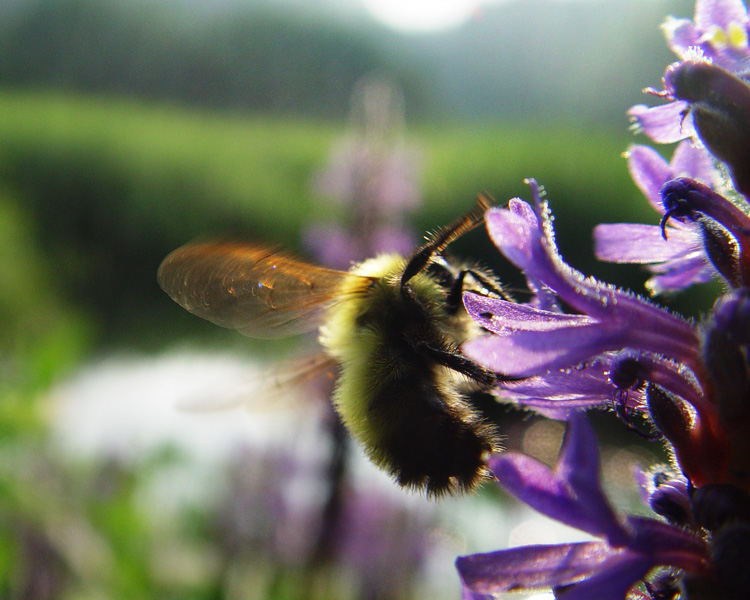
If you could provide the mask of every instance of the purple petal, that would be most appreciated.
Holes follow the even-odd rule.
[[[653,266],[649,269],[655,272],[664,270],[663,274],[655,275],[646,282],[646,286],[654,296],[667,292],[679,291],[698,283],[705,283],[716,277],[716,271],[706,259],[704,254],[690,258]]]
[[[517,381],[502,382],[494,392],[506,402],[514,402],[529,407],[550,418],[567,420],[572,409],[595,407],[610,401],[619,392],[609,378],[610,361],[598,359],[590,361],[579,367],[551,372]],[[628,390],[626,397],[622,399],[627,407],[634,408],[645,406],[645,390]]]
[[[485,219],[490,236],[495,244],[502,253],[521,270],[531,262],[534,245],[539,236],[539,225],[537,217],[532,207],[527,203],[518,199],[511,199],[506,210],[495,207],[488,210],[485,215]]]
[[[541,513],[566,523],[577,522],[584,517],[567,483],[542,462],[530,456],[521,453],[508,451],[501,454],[495,454],[490,457],[488,464],[493,473],[504,489],[522,501]]]
[[[556,590],[555,597],[560,600],[625,600],[628,592],[637,582],[643,578],[654,565],[653,561],[649,558],[633,553],[623,552],[608,557],[600,566],[597,573],[581,582],[563,590]]]
[[[633,533],[630,544],[631,548],[643,554],[652,556],[653,564],[677,566],[691,572],[706,572],[710,570],[710,551],[705,540],[691,532],[679,528],[670,524],[645,517],[633,516],[627,516],[626,525]]]
[[[608,536],[611,532],[618,538],[626,535],[615,519],[603,523],[599,518],[600,512],[592,513],[589,502],[599,502],[597,497],[579,497],[564,477],[553,471],[543,463],[532,457],[517,452],[506,452],[498,455],[492,455],[488,462],[491,469],[501,486],[524,503],[541,513],[560,522],[595,536]]]
[[[578,415],[570,421],[558,464],[554,471],[538,460],[520,453],[510,452],[491,456],[488,463],[493,473],[503,488],[523,502],[541,513],[561,522],[596,536],[603,537],[623,543],[627,536],[618,521],[599,486],[599,464],[596,443],[582,416]],[[581,461],[580,472],[572,472],[570,467],[573,461]]]
[[[537,375],[549,370],[555,370],[576,365],[596,355],[622,347],[624,337],[622,332],[596,324],[586,326],[572,326],[546,331],[519,331],[509,336],[487,336],[469,340],[462,346],[462,350],[469,358],[482,365],[497,372],[510,376],[525,377]]]
[[[591,324],[594,320],[582,315],[573,315],[539,309],[527,304],[519,304],[501,299],[484,296],[474,293],[465,293],[464,298],[464,305],[468,313],[483,327],[499,335],[504,335],[519,330],[549,331],[555,329]]]
[[[665,261],[695,250],[700,243],[697,237],[697,231],[684,227],[667,227],[667,241],[662,236],[661,227],[654,225],[620,223],[622,224],[600,224],[596,226],[593,233],[595,245],[594,253],[599,260],[621,263],[649,264]]]
[[[589,523],[585,531],[600,536],[605,536],[611,545],[625,545],[627,536],[611,507],[601,487],[599,453],[595,434],[582,413],[577,413],[568,422],[568,426],[555,470],[557,476],[567,480],[576,497],[586,508]]]
[[[725,29],[732,23],[747,25],[748,21],[748,15],[747,10],[741,0],[697,0],[694,18],[694,22],[699,29],[706,32],[715,27],[719,27]]]
[[[601,500],[603,496],[599,487],[599,455],[596,437],[593,430],[588,424],[585,418],[579,413],[569,421],[555,470],[559,476],[566,478],[573,483],[574,491],[580,496],[586,496],[590,493],[597,495],[597,501]]]
[[[687,19],[677,19],[672,17],[668,17],[667,21],[662,25],[669,47],[679,58],[684,58],[691,47],[695,47],[700,45],[702,34],[691,20]]]
[[[658,143],[673,143],[689,137],[693,135],[694,129],[690,115],[685,116],[689,105],[683,101],[676,101],[650,108],[642,104],[632,106],[628,113],[637,129],[642,130],[649,138]]]
[[[683,140],[677,146],[669,163],[656,151],[651,147],[640,145],[634,145],[630,147],[626,154],[629,170],[633,180],[649,201],[653,208],[660,214],[665,213],[660,192],[661,188],[668,180],[681,176],[691,177],[711,186],[716,172],[711,156],[704,148],[695,146],[690,140]]]
[[[597,570],[614,551],[605,542],[584,542],[575,544],[528,546],[483,554],[474,554],[467,556],[459,556],[456,560],[456,567],[465,585],[474,592],[485,594],[493,594],[526,588],[537,588],[568,584],[579,581]]]
[[[571,544],[530,546],[481,554],[457,557],[456,566],[464,584],[476,593],[493,594],[526,588],[538,588],[564,585],[576,582],[594,573],[614,554],[621,552],[613,549],[603,542],[586,542]]]
[[[700,181],[705,184],[711,186],[717,174],[712,157],[704,147],[695,146],[690,140],[686,140],[678,144],[670,161],[671,173],[670,178],[681,177],[688,177]],[[661,214],[664,212],[662,207]]]
[[[601,224],[596,226],[594,232],[595,254],[599,260],[621,263],[649,264],[649,270],[656,274],[645,283],[652,294],[657,295],[665,292],[682,290],[696,283],[706,283],[716,276],[715,270],[707,259],[698,227],[682,225],[667,228],[668,240],[663,240],[660,227],[640,224]]]
[[[666,181],[672,178],[672,170],[667,162],[657,151],[650,147],[641,145],[632,145],[626,153],[630,174],[636,184],[655,210],[661,214],[665,213],[659,192]]]

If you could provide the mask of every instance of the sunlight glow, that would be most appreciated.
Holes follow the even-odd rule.
[[[395,29],[414,31],[432,31],[459,26],[476,14],[480,6],[480,0],[363,0],[363,4],[372,16],[386,25]]]

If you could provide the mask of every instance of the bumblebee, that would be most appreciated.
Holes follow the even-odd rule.
[[[499,447],[499,433],[473,408],[465,393],[488,388],[501,377],[470,362],[459,351],[460,344],[480,331],[463,307],[461,294],[467,289],[485,294],[504,295],[501,286],[487,272],[450,263],[442,254],[451,242],[480,224],[488,203],[481,197],[476,209],[433,235],[408,258],[389,253],[361,262],[346,273],[309,264],[267,246],[219,242],[205,242],[186,245],[169,254],[158,270],[158,281],[167,294],[188,311],[223,327],[233,328],[248,336],[271,339],[317,329],[324,353],[340,367],[332,402],[343,422],[375,465],[391,474],[399,485],[435,496],[471,491],[488,475],[484,458]]]

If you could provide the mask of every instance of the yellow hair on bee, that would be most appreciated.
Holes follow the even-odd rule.
[[[391,474],[400,486],[421,490],[432,496],[471,491],[487,476],[486,454],[498,448],[498,433],[470,403],[465,392],[492,388],[498,376],[472,363],[460,353],[460,345],[480,330],[461,305],[463,291],[503,295],[499,282],[479,268],[453,263],[442,254],[452,241],[481,224],[489,202],[481,196],[475,209],[429,237],[409,258],[387,253],[362,262],[347,272],[312,265],[269,246],[218,241],[191,243],[172,252],[159,267],[158,280],[163,289],[185,309],[220,326],[233,328],[251,337],[278,338],[320,328],[320,341],[326,353],[325,363],[337,363],[340,373],[332,401],[346,426],[376,465]]]
[[[373,278],[366,291],[359,288],[347,289],[347,281],[342,284],[342,294],[336,304],[329,309],[328,317],[320,331],[320,341],[328,353],[340,364],[341,372],[334,395],[334,404],[345,425],[375,464],[398,478],[402,484],[417,487],[427,486],[429,492],[438,494],[461,487],[462,483],[430,482],[422,464],[416,469],[419,478],[403,473],[398,456],[402,453],[413,454],[412,449],[393,441],[408,438],[410,430],[421,431],[424,421],[433,422],[440,431],[460,423],[458,429],[468,428],[471,438],[487,438],[489,433],[456,391],[456,381],[461,375],[422,356],[410,345],[409,328],[416,326],[421,334],[427,327],[431,335],[459,341],[472,321],[449,312],[445,304],[445,291],[436,280],[425,272],[418,273],[409,280],[409,286],[419,300],[420,311],[410,314],[411,305],[403,300],[400,280],[408,261],[400,255],[388,254],[367,260],[351,269],[350,273]],[[448,478],[454,481],[458,473],[452,473]],[[467,488],[473,483],[469,478]]]

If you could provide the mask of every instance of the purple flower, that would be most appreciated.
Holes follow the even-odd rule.
[[[750,144],[750,49],[748,45],[748,13],[741,0],[698,0],[694,21],[672,19],[666,23],[665,30],[670,45],[681,59],[666,69],[662,79],[663,91],[645,90],[668,100],[668,104],[651,108],[641,105],[633,106],[629,113],[636,129],[642,130],[653,140],[660,143],[674,142],[690,136],[697,137],[716,158],[726,163],[736,189],[746,195],[750,194],[750,167],[747,160],[747,149]]]
[[[709,62],[733,74],[742,75],[750,71],[750,50],[748,46],[748,13],[741,0],[697,0],[694,20],[669,18],[663,27],[669,46],[677,55],[682,63],[695,62]],[[687,100],[674,94],[674,88],[668,78],[673,65],[665,74],[664,92],[648,91],[671,100],[668,104],[652,107],[637,105],[631,108],[629,114],[636,128],[641,130],[658,143],[671,143],[692,136],[695,132]]]
[[[660,566],[678,567],[689,573],[704,575],[712,572],[708,547],[702,538],[676,527],[653,519],[631,516],[620,518],[613,510],[602,491],[599,474],[599,457],[594,434],[583,417],[578,413],[570,419],[558,460],[554,469],[524,454],[512,452],[492,456],[488,464],[503,488],[525,503],[546,515],[602,539],[598,541],[555,545],[537,545],[459,557],[456,562],[464,587],[473,594],[495,594],[512,590],[554,587],[557,598],[569,600],[624,600],[628,592],[653,569]]]
[[[556,249],[548,206],[541,199],[537,184],[531,182],[537,210],[521,200],[512,200],[506,209],[490,209],[485,217],[490,235],[499,250],[529,277],[556,294],[560,302],[577,313],[571,314],[469,293],[464,295],[465,308],[478,324],[490,334],[467,341],[462,350],[474,362],[506,376],[531,378],[520,382],[501,382],[496,393],[556,418],[564,418],[571,408],[611,403],[626,418],[631,411],[644,411],[673,445],[683,470],[698,485],[725,479],[729,461],[725,427],[719,422],[712,374],[705,363],[699,328],[642,298],[583,275],[563,262]]]
[[[467,356],[486,367],[510,376],[527,377],[578,365],[601,354],[626,348],[652,353],[665,354],[686,365],[699,365],[699,344],[697,330],[685,321],[643,299],[584,275],[565,264],[557,252],[547,204],[541,201],[538,185],[530,181],[536,202],[536,211],[528,204],[518,199],[512,200],[506,209],[491,208],[485,216],[489,234],[500,251],[517,267],[554,292],[562,303],[581,314],[564,314],[473,294],[466,294],[464,300],[467,310],[480,325],[496,335],[482,337],[465,343],[463,349]]]
[[[750,21],[747,10],[741,0],[698,0],[696,4],[694,20],[669,17],[663,27],[669,46],[681,60],[689,60],[699,48],[703,56],[715,64],[733,72],[746,72],[750,67],[750,49],[748,45],[748,25]]]
[[[595,251],[598,259],[612,262],[648,264],[651,272],[656,274],[645,284],[654,295],[683,289],[695,283],[704,283],[717,275],[706,256],[701,229],[697,223],[672,221],[664,232],[660,226],[640,224],[600,224],[594,229]],[[686,176],[709,185],[716,179],[718,174],[713,165],[712,159],[704,149],[696,147],[689,141],[683,141],[676,148],[671,161],[667,163],[659,153],[647,146],[635,145],[630,148],[627,155],[629,169],[634,181],[652,206],[659,214],[664,215],[665,211],[660,192],[665,183],[679,176]]]

